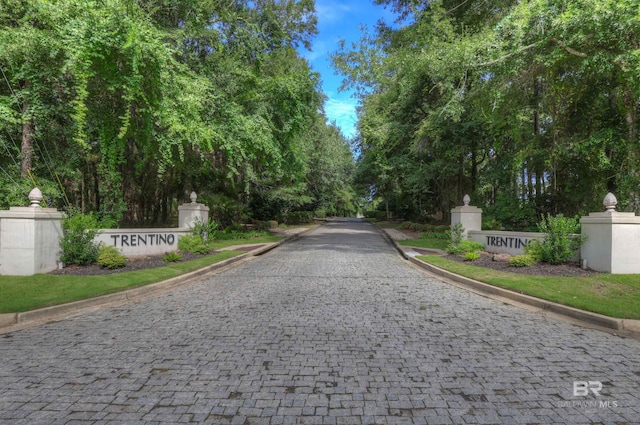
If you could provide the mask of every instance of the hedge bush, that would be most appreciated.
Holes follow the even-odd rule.
[[[126,257],[122,255],[119,249],[114,246],[110,246],[102,245],[101,247],[100,245],[97,261],[99,265],[108,269],[114,269],[121,268],[126,266]]]

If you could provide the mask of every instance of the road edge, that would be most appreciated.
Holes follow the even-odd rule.
[[[236,266],[249,260],[254,257],[262,255],[286,243],[290,242],[315,230],[320,225],[314,225],[304,231],[290,235],[276,242],[265,244],[261,243],[256,245],[266,245],[259,248],[187,273],[162,281],[109,294],[38,309],[21,312],[0,314],[0,334],[14,331],[16,326],[27,326],[31,324],[39,324],[61,320],[102,307],[115,304],[121,304],[186,285],[206,276],[212,275],[232,266]],[[244,244],[241,246],[249,246],[252,244]]]
[[[453,282],[461,287],[468,289],[495,299],[506,300],[532,307],[541,311],[547,312],[568,318],[573,322],[582,326],[610,332],[640,340],[640,320],[636,320],[615,318],[579,309],[520,293],[456,274],[420,260],[414,256],[410,255],[385,230],[374,223],[370,223],[381,233],[387,242],[394,246],[401,256],[406,260],[435,277],[444,278],[443,281],[447,283]]]

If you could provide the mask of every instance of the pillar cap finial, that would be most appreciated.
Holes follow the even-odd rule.
[[[463,198],[463,200],[464,206],[468,206],[470,204],[471,200],[470,196],[467,194],[465,194]]]
[[[39,188],[35,188],[33,189],[32,189],[28,196],[28,197],[30,201],[30,206],[33,208],[41,208],[41,204],[40,204],[43,199],[43,195]]]
[[[610,192],[604,197],[603,202],[603,206],[605,207],[605,211],[607,212],[611,212],[611,213],[616,211],[616,207],[618,202],[617,199],[613,193]]]
[[[190,199],[192,204],[195,204],[197,200],[197,195],[195,191],[192,191],[190,195]]]

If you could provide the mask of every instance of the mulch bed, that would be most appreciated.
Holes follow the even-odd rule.
[[[108,269],[103,267],[96,263],[86,266],[70,265],[52,272],[49,274],[60,275],[93,276],[97,275],[112,274],[152,268],[168,266],[174,263],[163,261],[164,255],[157,255],[155,256],[147,256],[128,259],[125,267],[116,269]],[[180,262],[191,260],[204,257],[205,255],[200,255],[188,253],[181,253],[182,257]],[[216,254],[214,252],[207,255]]]
[[[540,276],[569,276],[573,277],[592,276],[600,273],[589,269],[585,270],[580,267],[578,263],[569,263],[554,265],[544,263],[540,263],[527,267],[513,267],[509,265],[507,261],[501,260],[496,262],[493,254],[482,252],[480,258],[475,261],[465,261],[462,257],[455,255],[447,255],[443,257],[445,258],[463,263],[473,266],[488,268],[501,271],[522,274]]]
[[[52,272],[49,274],[60,275],[93,276],[98,275],[111,274],[168,266],[174,263],[164,261],[164,254],[160,255],[128,258],[126,266],[118,269],[108,269],[103,267],[96,263],[84,266],[76,265],[70,265]],[[187,253],[179,253],[182,257],[179,262],[187,261],[200,258],[218,253],[220,251],[214,251],[208,254],[202,255]],[[264,243],[259,245],[250,245],[234,248],[235,250],[248,252],[264,246]]]
[[[474,266],[488,268],[501,271],[528,275],[541,276],[572,276],[576,277],[583,276],[592,276],[601,273],[589,269],[583,270],[578,263],[569,263],[554,265],[544,263],[540,263],[527,267],[512,267],[503,259],[495,262],[494,255],[489,253],[483,252],[478,260],[472,262],[466,261],[462,257],[454,255],[445,255],[444,258],[460,262]],[[415,251],[423,255],[440,255],[439,252],[427,249],[417,248],[411,248]],[[410,239],[419,239],[420,232],[401,230]]]

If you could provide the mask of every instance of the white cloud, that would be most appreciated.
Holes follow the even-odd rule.
[[[340,99],[330,98],[325,102],[325,112],[330,122],[335,122],[342,132],[345,137],[350,138],[354,137],[356,134],[356,130],[357,116],[356,111],[357,101],[353,99],[344,100]]]
[[[349,13],[352,9],[349,5],[343,2],[328,0],[316,0],[316,9],[319,25],[332,25],[337,23],[344,19],[345,15]]]
[[[313,42],[312,51],[305,50],[302,55],[310,62],[312,62],[319,58],[326,56],[329,49],[328,48],[327,43],[321,40],[317,40]]]

